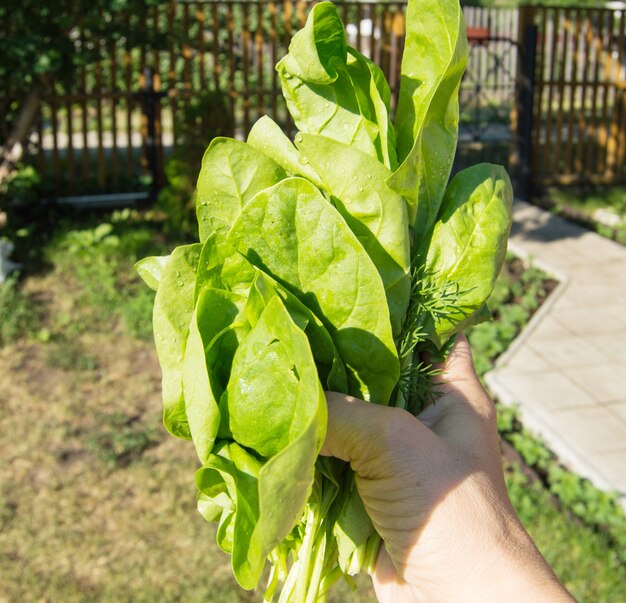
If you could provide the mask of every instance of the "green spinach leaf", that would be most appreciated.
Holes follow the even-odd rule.
[[[333,198],[335,206],[359,240],[377,268],[385,288],[394,336],[399,336],[409,301],[411,288],[410,279],[410,243],[405,200],[385,183],[392,174],[384,165],[358,149],[323,136],[303,134],[297,140],[298,146],[318,173],[323,174],[324,188]]]
[[[351,145],[364,151],[393,169],[397,163],[395,149],[395,133],[389,119],[389,90],[384,77],[377,66],[361,54],[347,45],[345,29],[335,6],[328,2],[321,2],[312,8],[304,28],[295,35],[289,47],[289,52],[277,65],[284,95],[290,112],[298,129],[304,133],[320,134]]]
[[[426,326],[431,340],[440,348],[451,336],[471,325],[489,318],[485,303],[491,292],[505,257],[507,240],[511,225],[512,190],[510,180],[503,167],[490,164],[479,164],[457,173],[448,187],[441,206],[441,210],[430,241],[424,241],[417,254],[425,258],[426,274],[443,291],[453,282],[458,289],[454,305],[446,314],[430,316],[431,324]]]
[[[335,209],[328,203],[311,183],[300,178],[288,178],[259,194],[243,208],[228,237],[236,249],[253,264],[276,279],[313,311],[327,328],[349,372],[350,393],[386,405],[399,376],[399,364],[392,335],[384,288],[374,265],[358,240]]]
[[[390,180],[390,185],[407,199],[409,207],[409,218],[415,230],[416,241],[427,235],[434,224],[450,173],[457,143],[459,111],[458,104],[458,89],[466,66],[468,53],[463,13],[457,0],[423,0],[408,3],[406,18],[406,39],[401,71],[401,84],[396,119],[398,159],[402,163]]]
[[[204,155],[197,183],[197,195],[196,208],[199,227],[200,242],[204,242],[209,236],[217,231],[223,232],[228,230],[243,205],[257,193],[267,187],[276,183],[286,176],[284,170],[275,162],[260,151],[240,141],[220,137],[213,140]]]
[[[162,391],[164,407],[163,416],[164,425],[172,435],[187,439],[191,438],[185,407],[182,384],[183,359],[191,320],[194,308],[193,301],[197,266],[201,248],[200,244],[176,247],[163,269],[155,300],[153,311],[153,325],[156,348],[162,372]]]

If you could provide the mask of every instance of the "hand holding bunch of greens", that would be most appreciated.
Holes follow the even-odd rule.
[[[457,332],[490,316],[485,304],[505,256],[512,195],[508,177],[501,167],[482,164],[461,172],[448,182],[457,141],[459,84],[468,58],[463,16],[457,0],[409,0],[401,90],[394,124],[390,119],[390,90],[380,68],[347,44],[344,26],[334,5],[324,2],[313,6],[305,27],[293,37],[288,53],[277,65],[287,106],[299,131],[293,144],[273,121],[264,116],[255,124],[246,142],[216,138],[206,151],[198,181],[197,210],[200,243],[175,248],[170,256],[145,258],[137,266],[147,284],[156,290],[153,331],[163,374],[164,424],[173,435],[192,440],[202,464],[196,475],[199,511],[207,520],[217,522],[217,544],[231,556],[234,576],[245,589],[256,588],[268,559],[271,566],[264,601],[312,603],[322,601],[334,581],[373,567],[380,541],[359,496],[351,467],[339,460],[318,456],[327,430],[326,390],[341,392],[376,404],[397,406],[417,415],[427,400],[430,369],[420,361],[422,351],[441,354]]]
[[[328,393],[329,422],[323,452],[349,462],[356,475],[356,483],[366,509],[383,541],[372,578],[379,603],[448,603],[452,601],[487,603],[509,601],[540,601],[544,603],[565,603],[574,601],[543,558],[517,516],[507,494],[500,454],[495,408],[475,372],[467,339],[461,333],[437,376],[433,377],[439,396],[436,404],[429,405],[415,418],[402,409],[373,405],[342,394]]]

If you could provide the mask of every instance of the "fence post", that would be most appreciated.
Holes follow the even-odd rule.
[[[533,180],[531,171],[532,161],[532,135],[534,123],[534,94],[537,40],[537,27],[535,23],[535,11],[533,6],[520,6],[519,11],[518,36],[519,58],[517,65],[516,102],[512,118],[512,125],[516,131],[516,144],[512,154],[510,162],[515,174],[517,196],[527,199],[532,195]]]
[[[166,93],[160,90],[160,76],[154,73],[151,68],[145,68],[142,78],[142,89],[139,95],[142,100],[142,134],[145,146],[145,158],[148,170],[151,176],[150,191],[150,201],[154,202],[162,183],[162,170],[161,151],[162,147],[160,113],[160,100]]]

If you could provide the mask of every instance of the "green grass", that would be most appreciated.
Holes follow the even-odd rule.
[[[530,482],[518,468],[509,467],[507,471],[507,487],[513,503],[522,521],[540,550],[561,580],[580,602],[601,602],[612,603],[626,600],[626,567],[620,559],[614,544],[608,536],[581,522],[577,521],[559,507],[540,482]]]
[[[547,190],[542,201],[552,208],[556,213],[560,213],[578,220],[593,228],[599,234],[626,244],[626,186],[592,186],[588,187],[553,187]]]
[[[40,308],[38,302],[27,292],[21,287],[18,274],[14,272],[4,283],[0,283],[0,346],[6,345],[23,338],[35,335],[40,327]]]

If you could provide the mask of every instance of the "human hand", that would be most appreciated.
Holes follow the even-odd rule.
[[[436,382],[441,395],[416,418],[402,409],[379,406],[336,393],[327,394],[329,416],[327,437],[322,452],[350,462],[356,474],[356,484],[366,509],[383,541],[373,576],[375,590],[380,603],[476,601],[572,601],[525,531],[510,502],[506,491],[499,448],[494,405],[477,378],[466,338],[460,335]]]

